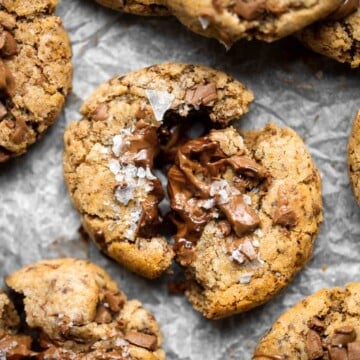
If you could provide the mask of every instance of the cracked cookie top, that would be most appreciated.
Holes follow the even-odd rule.
[[[319,22],[305,29],[298,34],[298,37],[303,43],[314,51],[332,58],[340,62],[350,64],[351,67],[356,68],[360,66],[360,17],[359,0],[346,0],[343,6],[336,13],[332,15],[325,21]]]
[[[355,360],[360,358],[360,321],[359,317],[360,309],[360,283],[352,283],[347,285],[345,289],[338,288],[330,289],[324,289],[306,298],[282,315],[274,324],[271,329],[260,341],[253,356],[253,360],[266,360],[270,359],[279,360],[293,359],[314,360],[330,359],[335,360]]]
[[[64,172],[70,193],[76,207],[81,213],[84,227],[102,251],[133,271],[148,278],[154,278],[162,274],[170,265],[173,258],[173,249],[159,232],[163,221],[158,206],[164,196],[163,188],[154,170],[174,160],[177,149],[187,138],[185,134],[195,121],[205,127],[224,127],[229,122],[244,114],[253,98],[253,94],[241,84],[226,74],[205,67],[175,63],[170,63],[150,67],[122,76],[116,77],[98,88],[82,107],[83,119],[70,125],[65,133]]]
[[[11,157],[23,154],[31,144],[41,137],[45,130],[55,122],[65,102],[66,97],[70,89],[72,76],[71,51],[69,39],[61,24],[61,20],[54,16],[55,7],[58,2],[53,0],[19,1],[1,0],[0,5],[0,163],[6,161]]]
[[[350,136],[348,147],[348,172],[351,184],[356,198],[360,205],[360,111],[359,111],[355,120],[354,121],[352,129]]]
[[[104,270],[98,266],[86,260],[68,259],[47,260],[25,267],[6,278],[6,283],[12,291],[12,295],[18,304],[18,310],[24,323],[20,325],[20,321],[12,304],[5,295],[0,294],[0,351],[10,359],[34,358],[39,359],[112,359],[161,360],[166,357],[161,349],[162,338],[155,318],[136,300],[127,300],[126,296]]]
[[[217,319],[248,310],[267,301],[280,291],[309,260],[322,217],[322,206],[320,176],[307,149],[299,136],[292,130],[269,124],[262,130],[240,133],[232,127],[221,130],[212,130],[207,136],[191,140],[180,147],[176,156],[175,165],[170,168],[168,175],[169,183],[168,187],[173,220],[178,230],[175,236],[175,250],[179,263],[185,267],[188,284],[186,294],[195,308],[209,318]]]

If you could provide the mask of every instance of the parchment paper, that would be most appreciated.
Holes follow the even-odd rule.
[[[138,298],[153,312],[160,323],[165,339],[164,347],[170,360],[197,360],[250,359],[256,342],[281,313],[307,295],[325,286],[341,286],[350,281],[360,281],[360,209],[356,204],[351,191],[346,171],[346,151],[350,127],[360,103],[360,72],[314,54],[302,47],[295,39],[291,38],[269,45],[257,42],[239,43],[228,52],[217,41],[202,38],[188,31],[173,18],[152,19],[119,14],[103,8],[88,0],[62,0],[57,10],[70,34],[73,45],[75,73],[72,94],[61,117],[41,142],[32,147],[28,154],[0,168],[0,277],[4,276],[22,266],[44,258],[64,256],[87,257],[106,268],[130,298]],[[79,217],[71,204],[62,176],[62,136],[67,123],[80,118],[78,111],[83,100],[99,85],[110,77],[164,61],[178,61],[205,64],[228,72],[247,85],[255,92],[256,98],[249,114],[238,123],[245,128],[257,128],[269,121],[294,128],[304,139],[322,173],[325,221],[317,241],[312,262],[295,278],[291,285],[271,302],[253,311],[221,321],[209,321],[193,310],[184,296],[169,296],[167,290],[168,277],[152,282],[133,275],[99,253],[91,243],[87,245],[78,239]]]

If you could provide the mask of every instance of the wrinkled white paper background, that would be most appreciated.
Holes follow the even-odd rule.
[[[147,308],[153,311],[161,325],[165,340],[164,346],[169,360],[197,360],[250,359],[256,342],[282,312],[307,295],[325,286],[341,286],[350,281],[360,281],[360,211],[352,195],[346,171],[346,149],[351,123],[360,105],[360,72],[306,51],[295,39],[289,39],[270,45],[259,43],[239,43],[228,52],[214,40],[202,38],[190,32],[172,18],[152,19],[119,14],[101,7],[89,0],[63,0],[57,10],[70,34],[73,45],[75,73],[72,93],[62,116],[41,142],[32,147],[28,154],[0,167],[0,273],[2,277],[24,265],[44,258],[64,256],[87,257],[106,268],[130,298],[139,298]],[[238,123],[245,128],[257,128],[269,121],[293,127],[304,139],[322,172],[325,220],[315,247],[313,259],[286,290],[269,303],[251,312],[220,321],[208,321],[192,309],[185,297],[167,295],[167,277],[154,282],[148,281],[131,274],[99,253],[92,244],[86,246],[78,237],[79,218],[68,197],[62,174],[62,137],[66,125],[80,117],[78,111],[82,102],[99,85],[113,76],[164,61],[178,61],[205,64],[228,72],[247,85],[255,92],[256,98],[250,112]]]

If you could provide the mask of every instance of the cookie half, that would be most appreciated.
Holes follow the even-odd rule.
[[[168,0],[167,4],[171,12],[183,23],[193,31],[202,35],[219,39],[228,46],[232,44],[236,41],[243,38],[250,39],[256,38],[270,42],[281,38],[291,34],[320,19],[325,17],[334,11],[341,5],[343,0],[320,0],[316,1],[296,0],[287,0],[283,1],[273,0],[203,0],[199,1],[185,0]]]
[[[266,302],[277,294],[309,260],[322,218],[321,186],[319,173],[301,138],[293,130],[269,124],[262,130],[240,133],[232,127],[221,130],[212,130],[207,136],[191,140],[182,146],[177,153],[175,165],[170,168],[168,175],[169,183],[168,187],[173,219],[178,229],[175,239],[175,249],[178,261],[185,269],[189,285],[186,294],[193,306],[208,318],[217,319],[248,310]]]
[[[24,153],[30,145],[36,142],[44,133],[47,128],[53,124],[59,115],[71,86],[72,77],[71,50],[69,39],[58,17],[54,16],[57,0],[15,1],[5,0],[0,2],[0,162],[4,162],[10,158]]]
[[[23,268],[6,278],[6,283],[12,291],[12,295],[22,309],[20,314],[23,324],[21,324],[12,304],[4,294],[0,294],[0,352],[6,355],[8,359],[32,358],[54,360],[61,359],[81,359],[94,360],[98,359],[161,360],[165,359],[165,354],[161,348],[162,338],[158,325],[152,314],[145,310],[139,301],[127,299],[125,295],[103,269],[89,261],[66,258],[68,259],[45,260]]]
[[[170,15],[168,9],[163,5],[163,1],[159,0],[94,0],[98,3],[104,6],[115,10],[138,15],[147,16],[159,16]]]
[[[164,192],[160,181],[154,173],[154,161],[158,162],[160,167],[175,154],[177,145],[183,141],[183,131],[187,129],[198,119],[197,123],[212,126],[225,126],[230,121],[244,114],[253,98],[252,93],[228,75],[205,67],[175,63],[168,63],[147,68],[122,76],[116,77],[98,88],[82,107],[83,120],[70,124],[65,133],[64,172],[69,191],[76,208],[80,211],[85,229],[103,252],[136,273],[149,278],[159,277],[170,265],[173,258],[173,251],[165,237],[159,234],[159,230],[162,226],[162,220],[158,205],[164,197]]]
[[[330,289],[324,289],[308,297],[283,314],[274,324],[266,335],[260,341],[252,358],[254,360],[282,359],[303,360],[323,360],[328,359],[341,360],[345,359],[352,360],[360,359],[360,284],[355,282],[347,285],[345,289],[338,288]]]
[[[314,51],[332,58],[342,63],[349,63],[351,67],[356,68],[360,66],[360,17],[359,0],[346,0],[344,5],[335,14],[330,17],[334,20],[329,20],[317,23],[305,29],[298,34],[298,38],[308,47]]]
[[[359,112],[353,124],[348,146],[348,172],[351,184],[356,198],[360,205],[360,112]]]

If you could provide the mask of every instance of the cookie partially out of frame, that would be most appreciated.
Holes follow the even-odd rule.
[[[103,269],[89,261],[66,258],[68,259],[45,260],[23,268],[7,277],[6,282],[17,305],[18,313],[5,293],[0,293],[0,353],[8,359],[71,360],[125,359],[134,360],[165,360],[165,354],[161,348],[162,338],[158,325],[152,314],[145,310],[139,301],[127,299],[125,295]]]
[[[161,0],[94,0],[98,3],[106,7],[116,10],[129,13],[145,16],[160,16],[169,15],[168,9],[163,5]]]
[[[218,319],[253,308],[269,300],[285,287],[310,258],[322,218],[321,186],[319,173],[303,141],[293,130],[269,124],[263,129],[240,134],[232,127],[221,130],[212,130],[207,136],[191,140],[179,148],[174,165],[170,169],[168,175],[172,217],[178,229],[175,239],[175,249],[178,262],[185,268],[188,282],[186,294],[193,306],[207,318]]]
[[[345,10],[341,11],[333,16],[328,20],[317,23],[305,29],[299,33],[298,38],[307,46],[314,51],[332,58],[342,63],[349,63],[351,67],[356,68],[360,66],[360,17],[359,0],[346,0],[344,6]]]
[[[29,146],[41,138],[47,128],[53,124],[59,115],[71,86],[72,77],[71,50],[69,39],[58,17],[54,16],[57,0],[51,0],[23,1],[3,0],[0,3],[0,163],[6,161],[12,157],[25,153]]]
[[[348,172],[351,184],[356,198],[360,205],[360,111],[354,121],[349,141],[348,148]]]
[[[149,278],[158,277],[170,267],[174,254],[164,235],[158,231],[163,228],[163,222],[158,206],[164,196],[162,185],[154,172],[154,161],[160,167],[173,158],[176,152],[177,146],[187,139],[184,132],[195,123],[211,127],[224,127],[231,121],[246,113],[254,95],[243,85],[224,73],[202,66],[173,63],[168,63],[149,67],[123,76],[116,77],[99,87],[84,104],[81,111],[84,119],[69,125],[64,136],[64,173],[70,194],[75,206],[80,212],[84,228],[103,252],[136,273]]]
[[[269,331],[260,341],[252,358],[254,360],[328,360],[356,360],[360,358],[360,283],[352,283],[347,285],[345,289],[337,288],[321,290],[306,298],[282,315],[273,325]]]

